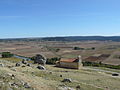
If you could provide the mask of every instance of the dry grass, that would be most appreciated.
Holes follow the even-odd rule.
[[[15,62],[19,62],[23,60],[18,58],[12,57],[10,58],[0,58],[0,60],[5,60],[15,63]]]
[[[11,68],[4,67],[0,68],[0,75],[2,75],[6,73],[11,73],[15,75],[16,77],[16,79],[15,80],[27,82],[32,86],[30,87],[36,88],[38,90],[56,90],[59,88],[57,87],[62,87],[66,86],[74,88],[78,85],[82,86],[81,87],[81,90],[103,90],[107,89],[112,90],[120,90],[120,78],[118,77],[113,77],[109,74],[108,73],[104,73],[97,71],[85,69],[84,68],[81,70],[67,69],[55,67],[52,65],[47,65],[45,66],[47,70],[43,71],[36,68],[37,65],[32,65],[32,67],[27,67],[29,66],[23,67],[16,67],[12,66],[15,65],[15,63],[11,62],[10,61],[12,60],[7,61],[5,60],[0,61],[5,64],[7,64],[7,63],[13,67]],[[71,78],[72,80],[72,82],[70,83],[66,83],[60,82],[65,78]],[[17,71],[13,71],[14,68]],[[107,69],[108,71],[112,69]],[[10,86],[5,86],[7,88]],[[59,76],[62,75],[62,77]],[[4,86],[4,85],[2,86],[3,88]],[[101,69],[100,67],[99,69]],[[116,70],[115,72],[117,72]]]
[[[120,89],[119,85],[120,85],[119,81],[120,83],[120,78],[116,78],[112,77],[106,73],[99,73],[99,71],[97,72],[98,71],[84,70],[85,69],[81,70],[72,70],[60,68],[56,68],[52,67],[51,68],[48,66],[50,69],[51,70],[53,70],[58,73],[63,75],[64,77],[71,78],[76,81],[80,83],[93,86],[98,87],[102,87],[100,88],[105,89],[107,86],[109,89],[110,90],[118,90]],[[68,71],[67,73],[64,71]],[[73,83],[72,85],[74,85]]]

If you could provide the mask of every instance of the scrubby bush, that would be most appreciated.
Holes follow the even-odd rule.
[[[2,52],[2,58],[9,58],[13,56],[13,54],[9,52]]]
[[[59,61],[61,59],[57,57],[53,57],[55,58],[48,58],[46,64],[56,64],[56,61]]]
[[[35,60],[35,56],[31,57],[29,58],[34,61]]]
[[[95,47],[90,48],[93,50],[95,50]]]
[[[61,50],[58,48],[54,51],[59,52]]]
[[[76,47],[74,47],[73,50],[84,50],[84,48]]]

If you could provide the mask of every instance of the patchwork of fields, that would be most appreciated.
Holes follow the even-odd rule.
[[[37,54],[42,54],[46,56],[48,58],[56,57],[71,58],[75,58],[79,55],[81,55],[83,59],[89,56],[96,54],[108,54],[112,55],[108,58],[109,59],[103,60],[103,63],[111,64],[115,65],[119,65],[120,63],[120,58],[115,58],[117,54],[119,57],[120,53],[120,42],[104,41],[78,41],[74,42],[60,41],[27,41],[29,42],[25,41],[12,41],[10,42],[0,42],[0,52],[3,52],[8,51],[13,53],[16,54],[23,56],[31,57],[36,55]],[[83,49],[81,50],[74,50],[74,47],[78,47]],[[94,50],[90,49],[94,47],[95,48]]]

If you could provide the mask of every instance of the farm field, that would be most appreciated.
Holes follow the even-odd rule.
[[[115,65],[119,65],[120,63],[119,54],[120,56],[120,42],[106,41],[76,41],[72,42],[62,41],[12,41],[10,42],[0,42],[0,52],[7,52],[5,51],[11,52],[18,55],[22,56],[31,57],[37,55],[35,54],[40,54],[44,55],[48,58],[56,57],[65,58],[75,58],[79,55],[81,55],[83,59],[83,60],[88,57],[95,54],[110,54],[110,57],[107,59],[102,61],[102,63],[110,64]],[[74,47],[84,48],[84,50],[74,50]],[[94,47],[95,48],[94,50],[90,49]],[[118,58],[115,57],[119,56],[118,57]]]

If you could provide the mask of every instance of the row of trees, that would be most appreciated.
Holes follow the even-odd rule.
[[[120,69],[120,65],[114,65],[104,64],[101,62],[99,62],[99,63],[86,61],[84,62],[83,63],[84,66],[89,66],[100,67],[104,67],[114,69]]]
[[[86,48],[74,47],[73,50],[95,50],[95,47],[89,48],[86,49]]]

